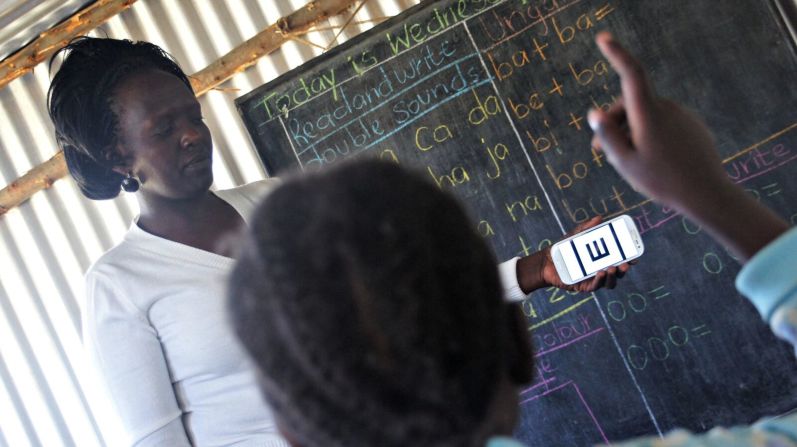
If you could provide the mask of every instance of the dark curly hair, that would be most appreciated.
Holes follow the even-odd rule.
[[[259,206],[230,280],[228,305],[236,332],[262,372],[262,388],[282,427],[303,447],[484,445],[474,432],[486,415],[485,411],[495,395],[503,357],[507,355],[506,312],[493,254],[476,232],[457,201],[421,177],[386,162],[363,160],[287,180]]]
[[[161,70],[177,77],[191,90],[190,81],[171,56],[158,46],[148,42],[136,42],[106,38],[79,37],[73,40],[50,59],[50,69],[58,54],[65,53],[64,59],[50,86],[47,99],[50,117],[55,127],[56,140],[63,151],[69,171],[85,196],[97,200],[114,198],[118,195],[123,176],[111,169],[121,161],[115,151],[118,128],[117,117],[111,107],[113,90],[127,77],[138,72],[148,70]]]

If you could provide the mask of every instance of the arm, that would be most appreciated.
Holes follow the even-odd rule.
[[[717,240],[747,263],[737,278],[737,288],[754,303],[775,334],[793,345],[797,345],[797,278],[794,274],[794,267],[797,263],[797,230],[788,231],[787,223],[765,207],[759,204],[728,179],[723,170],[710,133],[701,120],[674,102],[655,97],[640,64],[605,32],[597,36],[598,46],[621,77],[623,98],[606,111],[591,110],[588,117],[596,135],[593,145],[601,147],[616,170],[637,190],[657,201],[675,209],[701,224]],[[728,429],[717,428],[698,436],[683,430],[674,431],[664,438],[643,438],[618,445],[629,447],[707,447],[768,446],[797,447],[797,413],[780,418],[765,420],[753,425]]]
[[[129,444],[139,446],[169,445],[174,446],[191,446],[181,420],[182,412],[177,403],[168,370],[156,332],[148,323],[144,315],[122,294],[116,290],[112,281],[97,272],[90,272],[87,276],[87,301],[83,322],[84,344],[93,367],[97,370],[126,431]]]
[[[622,98],[607,111],[590,110],[588,120],[596,135],[593,144],[604,151],[610,163],[635,189],[656,201],[675,209],[700,224],[718,241],[745,261],[788,229],[788,224],[729,180],[723,169],[710,132],[698,117],[674,102],[656,97],[639,62],[615,41],[610,34],[603,32],[596,37],[601,51],[621,78]]]
[[[549,287],[554,287],[566,290],[584,292],[591,292],[602,288],[613,289],[616,285],[617,279],[622,278],[631,266],[627,263],[599,272],[596,276],[572,285],[563,284],[556,270],[550,252],[550,246],[542,250],[521,258],[513,258],[499,265],[499,272],[504,289],[504,297],[510,301],[521,301],[529,294],[536,290]],[[567,237],[597,225],[602,221],[601,217],[596,217],[577,226]]]
[[[789,295],[797,287],[792,270],[797,262],[793,253],[797,247],[788,235],[776,244],[771,243],[788,232],[788,224],[766,207],[760,204],[729,180],[723,169],[710,132],[698,117],[671,101],[655,97],[644,70],[636,59],[614,40],[610,34],[604,32],[597,36],[598,46],[620,76],[623,95],[621,100],[611,106],[609,110],[591,110],[588,116],[590,124],[596,133],[594,143],[602,148],[611,164],[637,190],[657,201],[680,211],[706,228],[713,237],[746,262],[755,255],[754,261],[743,269],[737,280],[738,289],[754,303],[764,318],[769,321],[775,309],[789,299]]]

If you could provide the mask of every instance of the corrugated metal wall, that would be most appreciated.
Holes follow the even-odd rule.
[[[0,0],[0,61],[34,39],[40,34],[58,23],[64,18],[73,14],[95,0]]]
[[[0,446],[77,446],[118,445],[115,439],[119,431],[109,403],[97,393],[81,347],[80,315],[83,304],[82,275],[91,263],[121,238],[136,212],[135,200],[124,194],[112,201],[95,202],[84,199],[72,181],[66,178],[0,218]],[[174,55],[188,74],[196,72],[281,17],[305,5],[303,0],[139,0],[127,11],[109,21],[94,33],[111,37],[153,41]],[[320,54],[318,49],[292,41],[278,51],[201,98],[204,113],[214,138],[216,188],[226,188],[264,178],[264,172],[235,110],[233,99]],[[16,80],[0,91],[0,186],[4,186],[54,154],[56,146],[44,103],[50,78],[43,63],[34,72]],[[340,43],[371,26],[370,20],[391,16],[415,4],[418,0],[369,0],[356,16],[355,24],[340,36]],[[333,29],[310,34],[307,38],[325,46],[334,35]],[[342,25],[348,15],[332,18],[330,26]]]

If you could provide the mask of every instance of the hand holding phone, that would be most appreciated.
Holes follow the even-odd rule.
[[[551,257],[557,272],[562,282],[569,285],[577,283],[594,276],[599,272],[608,268],[626,263],[641,256],[644,251],[644,245],[631,217],[623,215],[569,237],[555,244],[551,249]]]

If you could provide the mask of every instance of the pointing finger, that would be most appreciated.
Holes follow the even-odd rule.
[[[601,32],[596,37],[596,41],[600,50],[621,78],[621,84],[624,100],[629,113],[629,120],[633,121],[639,118],[646,118],[652,104],[653,92],[644,69],[639,61],[617,42],[609,32]]]

